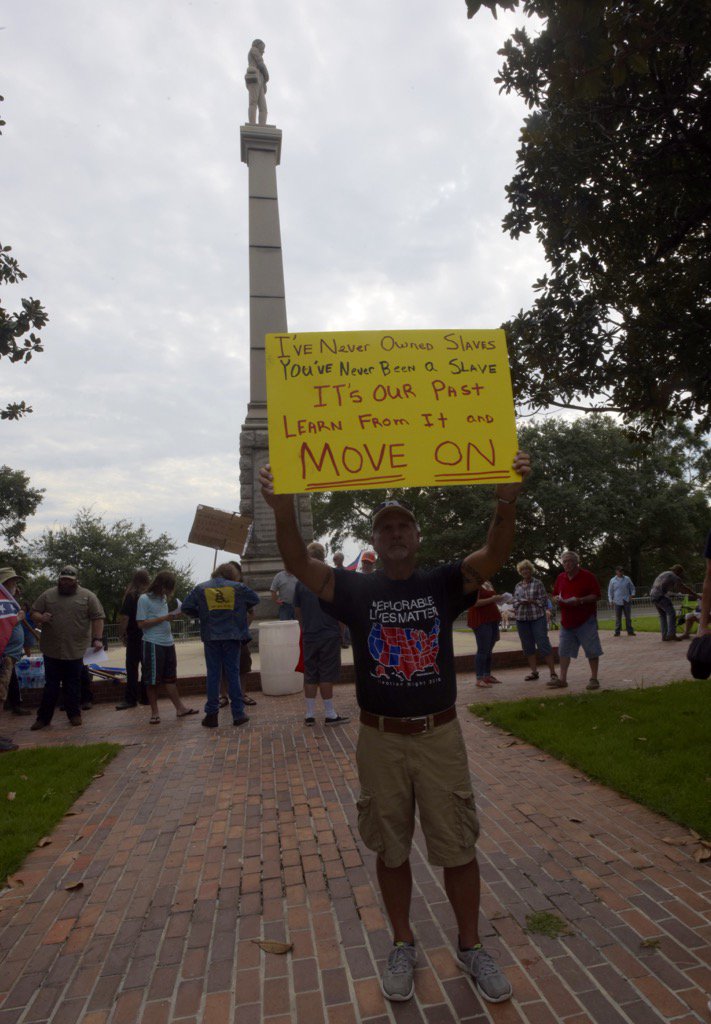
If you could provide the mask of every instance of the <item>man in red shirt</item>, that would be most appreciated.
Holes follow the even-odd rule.
[[[591,674],[586,690],[599,690],[598,665],[602,650],[597,626],[596,606],[601,594],[599,583],[594,574],[580,567],[578,554],[566,550],[560,559],[564,570],[557,578],[553,589],[554,599],[561,608],[561,626],[559,640],[560,677],[545,684],[551,688],[567,688],[567,674],[571,659],[576,659],[581,646],[589,662]]]

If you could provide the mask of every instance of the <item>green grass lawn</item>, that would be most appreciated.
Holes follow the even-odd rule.
[[[637,617],[633,616],[632,623],[635,632],[646,633],[659,633],[661,638],[659,618],[656,614]],[[604,619],[599,620],[599,629],[606,630],[614,631],[614,618],[612,619]],[[683,632],[684,626],[677,626],[677,633]],[[624,618],[622,619],[622,631],[625,631]],[[696,631],[696,627],[694,627],[694,635]]]
[[[470,705],[471,712],[579,769],[600,782],[680,824],[695,830],[708,840],[711,835],[711,681],[683,681],[668,686],[541,699],[536,698],[513,702]]]
[[[94,777],[122,748],[116,744],[101,743],[78,747],[35,748],[3,754],[0,760],[0,878],[2,882],[19,868],[27,855],[43,837],[48,836],[76,799],[86,788]]]

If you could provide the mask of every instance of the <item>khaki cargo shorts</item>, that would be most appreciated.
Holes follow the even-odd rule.
[[[361,724],[356,755],[361,791],[357,806],[360,835],[367,847],[378,854],[387,867],[397,868],[408,859],[414,830],[416,806],[426,842],[428,860],[432,865],[446,867],[463,866],[474,859],[479,826],[465,747],[458,719],[424,733],[411,735],[382,732],[371,726]]]

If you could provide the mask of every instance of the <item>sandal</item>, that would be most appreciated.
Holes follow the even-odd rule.
[[[497,678],[493,676],[489,675],[489,676],[485,677],[485,681],[489,683],[490,684],[500,684],[503,682]]]
[[[226,707],[229,703],[229,698],[222,695],[219,699],[219,707],[222,708]]]
[[[152,715],[149,720],[149,724],[154,725],[160,724],[160,719],[159,715]]]
[[[256,706],[257,702],[253,699],[247,695],[243,695],[243,703],[247,706]]]
[[[483,679],[477,679],[475,685],[480,688],[490,688],[491,684],[490,684]]]
[[[534,671],[529,674],[530,675],[525,676],[525,681],[534,681],[539,679],[539,675],[538,671]]]
[[[197,715],[199,713],[196,708],[191,708],[181,713],[177,713],[177,718],[181,718],[193,715]]]

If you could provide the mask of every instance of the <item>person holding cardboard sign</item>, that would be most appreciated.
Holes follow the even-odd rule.
[[[292,494],[276,494],[270,465],[260,471],[262,494],[275,513],[277,542],[286,568],[321,599],[325,611],[349,625],[352,639],[361,727],[358,740],[357,759],[361,791],[358,803],[360,832],[366,845],[377,853],[377,872],[385,907],[392,925],[394,942],[381,983],[386,998],[400,1002],[412,997],[417,953],[409,916],[412,882],[409,858],[417,805],[431,863],[444,868],[444,885],[459,927],[458,959],[486,1001],[503,1002],[512,996],[511,985],[480,942],[478,928],[480,884],[476,850],[479,827],[464,743],[456,714],[456,682],[452,636],[453,621],[473,602],[483,581],[497,572],[509,556],[514,539],[515,507],[522,482],[498,484],[495,513],[483,547],[461,560],[426,571],[416,568],[420,534],[413,512],[400,500],[381,501],[372,515],[372,544],[382,569],[370,574],[338,572],[309,555],[298,529]],[[530,474],[530,456],[519,451],[513,461],[514,472],[524,479]]]

